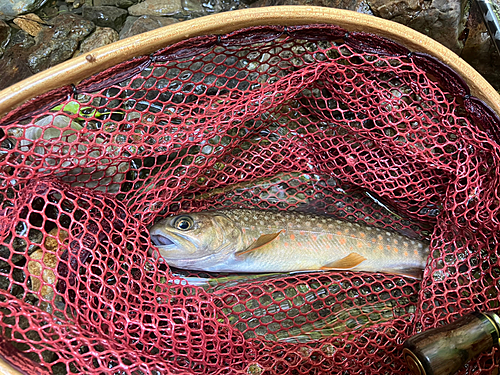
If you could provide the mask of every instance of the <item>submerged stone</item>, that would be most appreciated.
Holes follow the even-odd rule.
[[[130,30],[135,21],[139,18],[135,16],[128,16],[126,19],[124,24],[120,32],[119,33],[119,38],[122,39],[126,38]]]
[[[53,28],[44,28],[37,38],[37,44],[28,57],[28,64],[33,72],[39,72],[66,60],[70,58],[77,49],[80,42],[95,29],[95,24],[78,16],[69,14],[62,14],[52,20]]]
[[[110,6],[98,6],[90,7],[84,6],[82,13],[83,17],[98,26],[112,28],[117,31],[120,31],[127,17],[127,11],[125,10]]]
[[[141,16],[145,15],[154,16],[165,16],[174,15],[182,13],[182,7],[181,0],[146,0],[146,1],[139,3],[128,8],[129,14],[135,16]]]
[[[371,0],[370,5],[374,15],[406,25],[434,39],[449,48],[454,52],[459,53],[463,47],[463,42],[459,39],[464,28],[467,17],[466,6],[468,0]]]
[[[110,28],[105,28],[97,27],[95,31],[87,38],[81,43],[80,48],[80,53],[84,53],[88,52],[92,50],[114,42],[119,40],[119,36],[117,32]]]
[[[93,0],[93,5],[96,6],[113,6],[126,9],[127,8],[139,2],[139,0]]]
[[[0,20],[0,57],[2,56],[5,50],[5,49],[9,43],[11,38],[11,29],[8,24],[3,21]]]
[[[302,5],[319,6],[351,10],[363,13],[369,14],[373,14],[370,9],[368,0],[312,0],[314,1],[306,0],[243,0],[243,2],[248,4],[252,7],[274,6],[283,5]]]
[[[47,0],[0,0],[0,20],[9,20],[13,19],[19,15],[27,13],[31,13],[39,9],[45,4]]]
[[[471,65],[498,91],[500,91],[500,57],[490,36],[484,22],[480,10],[474,1],[471,6],[469,17],[466,26],[466,31],[464,34],[465,44],[460,56]]]
[[[121,36],[121,40],[122,39],[149,31],[178,22],[178,20],[171,18],[151,16],[142,16],[137,19],[131,26],[128,31]]]
[[[27,63],[27,59],[31,47],[35,45],[35,39],[22,30],[12,30],[10,38],[10,42],[6,47],[3,55],[0,59],[0,70],[2,73],[2,79],[0,79],[0,90],[8,87],[32,75],[33,73],[30,69]]]

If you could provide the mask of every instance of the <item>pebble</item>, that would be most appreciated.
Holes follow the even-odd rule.
[[[135,16],[141,16],[145,15],[154,16],[169,16],[176,15],[182,13],[183,8],[182,7],[181,0],[146,0],[146,1],[139,3],[128,8],[129,14]]]
[[[41,32],[45,23],[40,17],[35,14],[31,13],[29,14],[23,15],[14,19],[13,21],[19,28],[23,30],[30,35],[35,37]]]
[[[114,30],[119,31],[122,27],[127,17],[127,12],[126,10],[110,6],[84,6],[82,16],[86,19],[93,22],[97,26],[113,28]]]
[[[122,39],[135,35],[169,25],[179,22],[179,21],[173,18],[162,17],[152,16],[142,16],[135,20],[135,21],[127,31],[120,36],[120,39]]]
[[[22,14],[28,13],[32,13],[41,8],[48,0],[0,0],[0,20],[11,20]]]
[[[44,28],[37,38],[37,44],[28,57],[28,64],[33,72],[38,72],[48,68],[66,60],[72,57],[73,53],[77,50],[79,43],[95,29],[95,24],[78,16],[70,14],[62,14],[51,20],[55,27],[49,28]]]
[[[108,28],[96,27],[95,31],[81,43],[80,48],[80,54],[86,53],[92,50],[114,42],[119,40],[119,35],[114,29]]]
[[[31,289],[36,292],[39,292],[41,297],[47,301],[51,301],[54,295],[54,291],[51,285],[55,285],[57,279],[54,271],[57,266],[57,262],[60,255],[58,252],[62,252],[63,249],[60,249],[58,242],[55,238],[47,236],[44,243],[44,251],[40,247],[29,256],[31,260],[28,261],[28,270],[31,281]],[[49,235],[59,238],[59,242],[63,242],[68,237],[68,233],[64,230],[60,230],[60,232],[57,227],[50,231]],[[39,275],[45,284],[43,286]]]

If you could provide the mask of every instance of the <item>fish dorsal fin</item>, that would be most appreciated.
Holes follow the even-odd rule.
[[[354,253],[351,253],[345,257],[327,264],[320,268],[323,270],[336,269],[351,269],[355,267],[364,261],[366,258],[357,253],[353,252]]]
[[[276,239],[280,234],[284,232],[284,230],[281,231],[277,233],[267,234],[265,234],[260,236],[257,240],[250,244],[247,248],[242,250],[235,253],[237,256],[245,254],[261,248]]]

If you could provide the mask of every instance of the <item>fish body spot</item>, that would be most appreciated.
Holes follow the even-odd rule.
[[[363,232],[361,232],[360,231],[359,236],[364,239],[366,236],[367,235]]]
[[[378,244],[378,249],[381,251],[385,250],[384,249],[383,245],[381,243],[379,246]]]
[[[295,236],[292,232],[292,234],[290,234],[290,238],[292,241],[295,240]]]
[[[362,248],[363,246],[363,244],[360,240],[359,242],[358,240],[357,245],[358,248]]]
[[[329,233],[327,236],[328,240],[332,240],[333,239],[333,235]]]
[[[302,236],[305,235],[305,231],[301,231],[298,233]]]
[[[345,245],[346,243],[346,239],[344,237],[340,237],[339,240],[339,242],[341,245]]]
[[[317,236],[316,235],[312,235],[312,239],[313,241],[317,241]]]
[[[288,242],[284,242],[284,245],[285,247],[289,247],[289,243]]]
[[[405,250],[404,255],[406,257],[409,255],[407,250],[406,252]]]
[[[419,254],[417,250],[414,250],[414,255],[416,256],[420,255]]]
[[[398,245],[398,240],[397,239],[393,239],[395,240],[393,241],[395,245]]]

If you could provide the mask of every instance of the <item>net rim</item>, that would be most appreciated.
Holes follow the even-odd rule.
[[[277,25],[286,26],[310,24],[331,24],[339,26],[349,31],[358,31],[375,34],[392,40],[415,52],[421,52],[431,55],[450,67],[464,79],[469,87],[472,95],[486,102],[496,113],[500,115],[500,94],[473,68],[448,48],[419,32],[398,23],[353,11],[323,7],[305,6],[276,6],[237,10],[202,17],[170,25],[112,43],[67,61],[41,72],[0,91],[0,118],[32,98],[63,86],[77,83],[112,66],[138,56],[147,55],[159,49],[196,36],[215,34],[220,35],[250,26]]]

